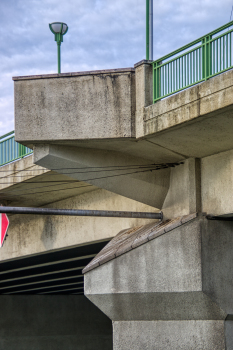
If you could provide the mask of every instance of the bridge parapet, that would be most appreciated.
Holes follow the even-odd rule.
[[[56,140],[71,140],[119,138],[125,138],[134,136],[135,90],[134,68],[126,68],[124,69],[117,69],[87,72],[71,73],[33,76],[13,78],[15,86],[16,134],[17,141],[22,141],[26,144],[40,142]]]

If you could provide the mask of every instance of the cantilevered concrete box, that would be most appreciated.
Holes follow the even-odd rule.
[[[123,69],[117,69],[87,72],[58,74],[12,78],[15,82],[15,106],[16,116],[15,120],[16,140],[28,142],[33,140],[33,143],[44,141],[65,140],[108,138],[125,138],[134,136],[135,98],[135,72],[133,68],[125,68]]]

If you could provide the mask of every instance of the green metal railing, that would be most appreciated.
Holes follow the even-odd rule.
[[[208,34],[157,60],[152,63],[153,67],[153,101],[155,102],[165,97],[180,91],[184,89],[206,80],[233,67],[232,57],[233,39],[232,33],[233,29],[233,20],[225,25]]]
[[[31,154],[33,151],[29,148],[26,147],[15,141],[15,135],[14,131],[12,131],[0,137],[0,166],[4,165],[11,162],[24,157],[27,155]]]

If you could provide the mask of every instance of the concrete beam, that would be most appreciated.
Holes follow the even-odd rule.
[[[231,97],[233,93],[233,70],[228,71],[174,95],[160,101],[144,109],[144,131],[142,136],[148,139],[161,147],[165,147],[186,157],[193,157],[200,158],[231,149],[233,146],[233,140],[231,136],[231,132],[233,125],[232,117],[233,105]]]
[[[127,156],[122,153],[104,150],[49,145],[39,146],[34,148],[34,162],[39,165],[48,168],[56,168],[58,172],[62,174],[68,168],[75,168],[77,172],[69,176],[73,178],[110,191],[119,194],[137,201],[157,208],[161,208],[169,188],[170,172],[169,168],[161,170],[151,171],[148,169],[137,167],[139,165],[145,166],[149,164],[145,159]],[[105,167],[107,168],[100,172],[99,169],[93,170],[93,167]],[[83,169],[85,167],[87,173],[78,172],[79,168]],[[109,166],[119,167],[119,169],[113,168],[114,170],[109,171]],[[136,168],[132,169],[130,168],[136,165]],[[122,165],[125,169],[121,170]]]
[[[59,174],[58,173],[34,164],[33,161],[33,154],[27,157],[1,167],[0,176],[0,204],[4,205],[21,206],[42,206],[52,202],[56,202],[60,200],[98,189],[94,186],[88,185],[86,183],[73,181],[71,179],[67,174]]]
[[[228,71],[174,95],[152,104],[152,69],[149,63],[143,61],[133,68],[107,71],[72,73],[61,75],[34,76],[14,78],[15,82],[16,140],[28,146],[45,143],[61,144],[86,148],[95,148],[119,151],[135,157],[141,157],[159,162],[168,158],[173,161],[189,158],[200,158],[228,150],[233,147],[233,143],[230,130],[233,126],[231,115],[233,108],[231,96],[233,92],[233,70]],[[55,125],[51,120],[56,120]]]
[[[15,107],[17,114],[15,129],[16,141],[35,142],[42,142],[50,140],[87,139],[106,138],[126,138],[134,136],[135,100],[135,75],[133,67],[125,69],[118,69],[67,74],[36,76],[31,77],[15,78]]]

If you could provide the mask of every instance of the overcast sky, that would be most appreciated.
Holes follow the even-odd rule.
[[[59,21],[67,23],[69,28],[61,47],[62,51],[62,72],[74,72],[88,70],[130,67],[145,57],[145,8],[146,0],[67,0],[63,1],[53,0],[0,0],[0,63],[1,67],[0,88],[0,136],[14,129],[14,108],[12,76],[56,73],[57,68],[56,45],[53,34],[49,30],[48,23]],[[203,35],[227,23],[230,19],[233,0],[154,0],[154,59],[158,58]]]

